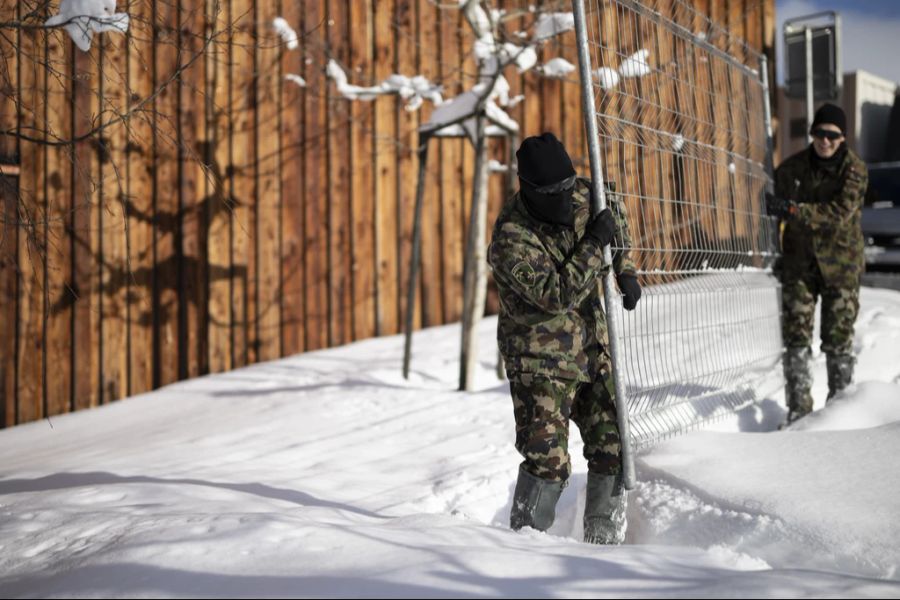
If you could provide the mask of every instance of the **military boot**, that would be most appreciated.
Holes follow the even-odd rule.
[[[854,356],[850,354],[826,354],[826,361],[828,384],[829,390],[827,400],[831,400],[836,394],[844,389],[851,383],[852,379],[855,360]]]
[[[533,475],[520,466],[510,517],[510,527],[515,531],[527,526],[544,532],[551,527],[555,518],[555,508],[563,489],[566,485],[566,481],[549,481]]]
[[[784,373],[786,384],[786,395],[788,410],[788,424],[811,412],[813,407],[813,400],[811,394],[812,375],[810,370],[811,352],[809,348],[799,347],[791,347],[785,349],[783,361]]]
[[[626,526],[626,494],[621,475],[601,475],[589,472],[587,482],[584,522],[584,542],[598,544],[620,544],[624,542]]]

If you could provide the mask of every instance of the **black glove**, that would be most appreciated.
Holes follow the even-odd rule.
[[[616,222],[608,207],[595,216],[587,225],[585,229],[584,237],[591,239],[601,247],[608,245],[613,240],[616,229]]]
[[[642,293],[641,287],[636,276],[630,273],[621,273],[617,275],[617,284],[623,295],[623,305],[626,310],[634,310],[641,297]]]
[[[768,215],[777,217],[781,219],[789,219],[795,217],[798,213],[799,208],[796,202],[792,200],[781,198],[767,191],[765,194],[766,210]]]

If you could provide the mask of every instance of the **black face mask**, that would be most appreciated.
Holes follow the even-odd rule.
[[[573,189],[568,190],[553,194],[545,194],[537,193],[526,184],[522,184],[520,190],[523,201],[530,215],[540,221],[557,225],[574,226],[574,213],[572,201]]]

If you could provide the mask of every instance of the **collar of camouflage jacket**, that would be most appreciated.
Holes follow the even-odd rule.
[[[817,169],[832,170],[842,165],[847,156],[848,149],[845,141],[830,158],[821,158],[811,143],[809,147],[809,158],[812,166]]]

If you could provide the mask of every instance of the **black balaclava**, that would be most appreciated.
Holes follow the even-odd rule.
[[[570,158],[561,142],[552,133],[546,132],[541,135],[525,138],[516,154],[520,179],[520,194],[528,211],[535,219],[554,224],[571,226],[575,223],[572,201],[572,189],[553,194],[537,193],[534,188],[559,182],[576,174]]]

